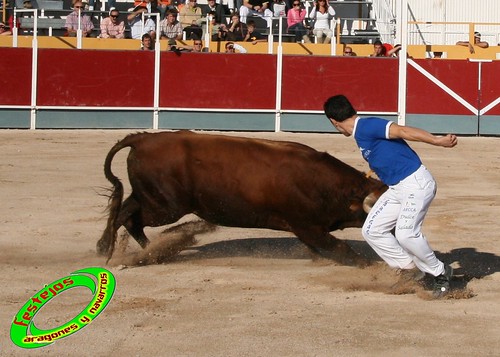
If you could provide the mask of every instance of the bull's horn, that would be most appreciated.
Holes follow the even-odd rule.
[[[368,214],[377,200],[377,198],[374,192],[373,192],[366,196],[363,202],[363,210]]]

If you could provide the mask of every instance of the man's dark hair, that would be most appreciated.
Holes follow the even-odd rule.
[[[343,95],[336,95],[329,98],[324,104],[324,111],[327,117],[335,120],[336,121],[341,122],[357,114],[357,112],[347,98]]]
[[[151,39],[152,41],[152,38],[150,34],[149,33],[145,33],[144,35],[143,33],[141,40],[143,40],[147,38]]]

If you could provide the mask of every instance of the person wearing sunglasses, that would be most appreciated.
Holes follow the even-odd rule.
[[[306,43],[311,43],[310,39],[308,35],[309,31],[305,24],[305,19],[307,12],[306,10],[302,8],[300,0],[294,0],[292,3],[293,8],[288,11],[287,15],[288,33],[295,35],[295,39],[299,44],[302,40]]]
[[[125,27],[124,21],[119,19],[119,11],[115,8],[111,8],[109,12],[109,16],[102,19],[100,25],[100,29],[101,33],[99,37],[102,38],[109,38],[124,39]]]
[[[81,28],[83,37],[88,37],[92,36],[94,26],[89,16],[83,13],[84,9],[83,2],[77,0],[73,5],[74,11],[69,14],[66,18],[65,27],[67,30],[67,36],[74,37],[77,35],[78,25],[80,21]]]
[[[357,55],[350,46],[346,46],[343,53],[343,56],[357,56]]]

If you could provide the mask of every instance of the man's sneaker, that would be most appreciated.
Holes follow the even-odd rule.
[[[434,284],[433,297],[436,298],[441,298],[448,294],[450,290],[450,281],[453,274],[453,270],[451,266],[447,265],[445,265],[445,272],[442,274],[434,278]]]

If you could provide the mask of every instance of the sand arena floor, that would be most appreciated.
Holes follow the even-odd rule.
[[[140,251],[135,241],[123,239],[116,255],[108,264],[95,254],[95,245],[105,225],[106,198],[99,195],[109,185],[103,174],[104,157],[115,142],[130,131],[32,131],[2,130],[0,134],[0,195],[1,199],[0,262],[0,356],[141,356],[498,356],[500,349],[500,148],[500,139],[463,137],[455,149],[445,149],[418,143],[411,143],[438,181],[438,193],[425,222],[424,231],[440,258],[455,267],[454,292],[448,299],[433,301],[426,290],[417,285],[395,290],[391,288],[398,278],[384,264],[377,264],[366,269],[343,266],[328,260],[313,260],[303,244],[286,232],[221,227],[214,230],[186,216],[183,227],[165,232],[165,227],[146,230],[153,243],[147,252]],[[105,266],[116,276],[117,286],[113,299],[103,313],[84,329],[47,347],[29,351],[18,348],[9,339],[11,320],[27,300],[44,286],[78,269],[92,266]],[[330,153],[360,170],[368,170],[352,139],[331,134],[257,133],[225,133],[236,135],[296,141]],[[83,288],[73,288],[54,299],[35,316],[36,327],[46,329],[58,326],[78,314],[91,298],[91,293]],[[333,233],[339,238],[346,239],[357,251],[374,256],[356,228]],[[193,237],[197,242],[174,259],[165,259],[168,242]],[[113,171],[126,182],[125,150],[115,157]]]

